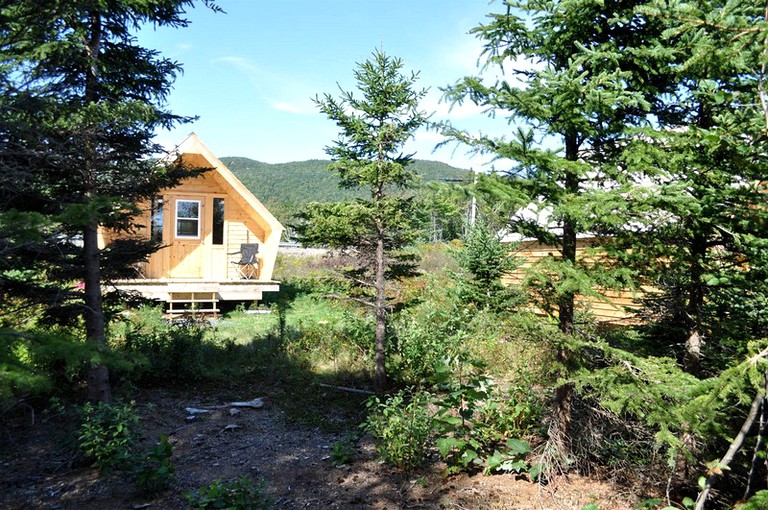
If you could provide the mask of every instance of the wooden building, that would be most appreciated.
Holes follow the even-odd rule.
[[[640,307],[640,300],[645,293],[654,291],[650,288],[645,288],[639,293],[606,289],[595,289],[597,296],[576,296],[576,302],[577,310],[585,311],[593,315],[596,321],[603,324],[625,325],[639,323],[636,314]],[[534,240],[523,240],[515,243],[511,255],[521,260],[521,264],[513,271],[503,277],[503,283],[510,285],[519,285],[523,282],[527,269],[549,257],[560,258],[561,254],[557,247],[544,244]],[[595,250],[599,245],[596,239],[591,237],[577,239],[577,258],[588,261],[600,252]]]
[[[147,262],[138,267],[136,279],[114,282],[119,290],[138,292],[145,297],[166,302],[170,313],[192,310],[203,312],[217,312],[217,302],[224,300],[260,300],[264,292],[279,291],[279,283],[271,279],[283,227],[265,207],[199,139],[193,132],[177,147],[176,152],[189,167],[212,169],[199,176],[182,181],[177,187],[164,190],[142,208],[145,212],[137,221],[142,227],[138,234],[150,236],[163,244],[163,248],[151,255]],[[243,264],[243,248],[257,253],[251,264]],[[102,246],[109,242],[110,232],[102,232]]]

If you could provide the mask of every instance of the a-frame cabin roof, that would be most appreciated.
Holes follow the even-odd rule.
[[[261,224],[271,234],[277,234],[278,238],[285,228],[256,197],[242,183],[208,148],[197,135],[193,132],[172,151],[171,157],[181,157],[185,164],[197,168],[211,168],[208,173],[222,188],[231,192],[242,204],[246,205],[245,210],[257,224]]]

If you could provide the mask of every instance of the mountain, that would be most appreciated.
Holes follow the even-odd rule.
[[[242,183],[284,223],[304,204],[310,202],[327,202],[345,200],[363,196],[360,191],[338,188],[338,177],[327,169],[332,161],[324,160],[312,160],[274,164],[265,163],[242,157],[221,157],[221,161],[240,179]],[[441,162],[422,160],[415,160],[412,166],[422,178],[422,182],[470,180],[470,172]]]

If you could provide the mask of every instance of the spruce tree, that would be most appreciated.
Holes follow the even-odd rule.
[[[156,129],[188,120],[165,110],[165,99],[180,68],[179,63],[160,57],[156,51],[139,46],[133,33],[142,25],[185,27],[184,10],[193,0],[156,0],[96,2],[89,0],[9,0],[0,6],[0,134],[4,143],[0,146],[2,235],[5,270],[2,281],[5,291],[24,288],[28,274],[18,271],[31,268],[45,273],[49,280],[45,285],[59,290],[48,294],[47,304],[83,315],[86,339],[101,351],[106,342],[103,288],[110,276],[115,276],[154,249],[150,243],[120,241],[104,248],[99,246],[99,227],[133,233],[137,203],[188,175],[180,166],[160,166],[149,157],[161,150],[152,140]],[[89,370],[89,400],[111,400],[108,371],[96,355]],[[83,283],[82,291],[71,288],[80,279]]]
[[[680,357],[687,372],[700,375],[707,351],[714,356],[721,349],[716,338],[718,330],[728,335],[718,323],[738,317],[736,322],[752,321],[765,323],[765,315],[750,318],[739,312],[746,302],[766,295],[766,212],[764,196],[765,114],[760,96],[765,66],[765,34],[756,29],[765,18],[765,7],[745,2],[693,2],[653,3],[644,8],[647,13],[665,24],[664,36],[655,41],[655,51],[667,53],[670,64],[666,71],[674,86],[674,93],[656,96],[654,122],[636,130],[623,151],[620,164],[634,175],[641,175],[643,183],[630,198],[635,214],[624,219],[624,226],[610,238],[620,248],[614,253],[622,262],[638,268],[646,282],[664,292],[656,299],[663,314],[680,328],[682,338],[669,338],[670,345],[684,344]],[[720,370],[710,355],[709,376]],[[721,354],[726,358],[737,358],[743,351],[743,346],[736,352]],[[752,335],[765,336],[765,331],[752,330]],[[741,323],[740,332],[751,330]]]
[[[666,76],[644,71],[666,56],[645,51],[645,39],[659,35],[660,24],[637,12],[638,1],[597,2],[590,0],[566,0],[548,3],[505,0],[505,12],[488,15],[488,21],[471,31],[484,43],[485,69],[501,66],[508,74],[490,85],[478,77],[466,77],[447,89],[446,96],[452,102],[471,101],[486,108],[492,116],[506,117],[513,130],[508,137],[474,136],[448,125],[444,131],[455,140],[468,143],[480,152],[495,154],[497,168],[509,178],[503,183],[513,189],[507,193],[516,198],[517,210],[508,229],[557,247],[561,257],[548,259],[533,269],[527,281],[543,299],[542,308],[554,310],[560,330],[568,336],[577,332],[575,296],[595,294],[596,287],[619,287],[629,284],[626,270],[607,271],[604,265],[577,259],[576,249],[578,236],[595,234],[606,218],[606,207],[622,203],[618,198],[631,186],[631,178],[613,162],[626,138],[626,125],[641,121],[653,106],[649,100],[667,89]],[[553,417],[548,432],[555,457],[565,461],[569,453],[572,387],[563,383],[555,389]],[[559,346],[557,355],[566,378],[573,358],[567,347]]]
[[[412,199],[398,192],[416,183],[416,174],[410,166],[413,160],[412,155],[402,153],[403,146],[429,118],[417,105],[427,91],[414,88],[418,74],[403,75],[403,61],[376,50],[370,59],[358,64],[354,74],[361,97],[342,90],[340,99],[328,94],[315,99],[319,109],[340,127],[339,139],[325,150],[334,162],[328,169],[338,173],[342,187],[366,190],[368,197],[353,202],[311,205],[302,217],[309,222],[302,227],[301,239],[304,243],[352,249],[359,264],[349,275],[353,281],[371,290],[371,294],[361,299],[372,307],[375,317],[375,352],[374,389],[381,393],[387,386],[386,360],[387,281],[412,271],[412,259],[399,251],[413,241],[415,234]]]

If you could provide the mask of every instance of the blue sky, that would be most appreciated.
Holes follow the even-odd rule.
[[[491,122],[474,106],[454,107],[442,103],[440,90],[463,76],[475,74],[482,44],[467,32],[484,20],[487,13],[500,9],[500,3],[482,0],[218,0],[225,13],[215,13],[201,6],[189,12],[190,27],[178,29],[143,29],[139,42],[183,64],[184,74],[177,79],[168,104],[175,114],[200,116],[199,120],[158,135],[158,141],[169,147],[180,143],[189,132],[194,131],[217,156],[241,156],[271,163],[327,158],[323,149],[337,138],[338,128],[317,110],[311,99],[326,92],[338,97],[339,85],[346,90],[355,90],[353,69],[377,48],[404,61],[405,70],[420,72],[419,86],[431,89],[421,108],[435,113],[434,120],[450,119],[459,127],[491,133],[502,133],[507,124],[501,119]],[[481,159],[467,155],[465,148],[447,148],[431,153],[440,138],[436,133],[422,131],[408,147],[419,159],[435,159],[465,168],[481,169]]]

